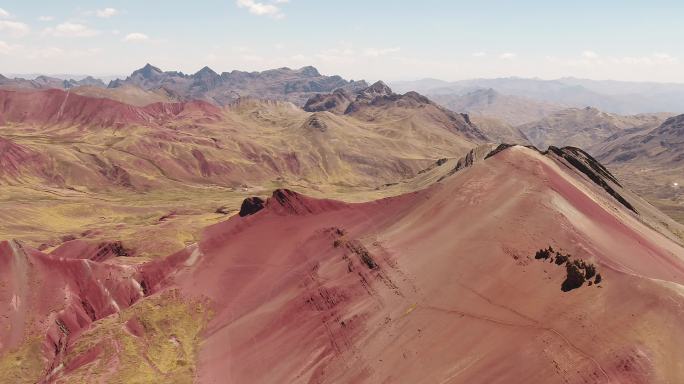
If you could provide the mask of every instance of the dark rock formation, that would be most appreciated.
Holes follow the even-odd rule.
[[[249,197],[244,200],[242,204],[239,213],[239,217],[243,217],[255,214],[256,213],[264,208],[265,201],[259,197]]]
[[[484,157],[487,159],[509,148],[515,146],[512,144],[502,143]]]
[[[586,282],[590,286],[601,283],[601,275],[596,273],[596,266],[581,259],[573,259],[570,254],[564,254],[558,251],[556,251],[550,246],[546,249],[542,249],[536,252],[534,259],[552,262],[559,266],[565,266],[566,270],[566,277],[561,286],[562,292],[567,292],[580,287]],[[590,280],[595,277],[593,282]]]
[[[561,149],[551,146],[548,151],[564,159],[582,173],[595,183],[600,186],[609,194],[624,206],[635,213],[638,214],[635,208],[606,182],[606,179],[612,182],[618,186],[622,187],[615,177],[602,165],[592,157],[581,149],[573,147],[565,147]]]
[[[583,272],[579,266],[576,262],[569,262],[565,264],[566,266],[566,278],[561,285],[561,289],[563,292],[567,292],[571,290],[576,289],[582,286],[586,280]]]

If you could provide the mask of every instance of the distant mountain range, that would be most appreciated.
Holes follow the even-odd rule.
[[[661,112],[684,113],[684,84],[588,80],[567,77],[555,80],[510,77],[505,78],[460,80],[451,82],[435,79],[393,82],[388,85],[401,94],[411,91],[418,92],[454,111],[468,113],[474,116],[500,119],[513,126],[535,121],[563,108],[581,108],[589,106],[607,112],[625,115]],[[72,89],[85,86],[106,89],[128,88],[126,92],[112,91],[104,92],[110,97],[118,99],[132,93],[137,94],[136,102],[146,102],[139,91],[131,91],[130,87],[134,86],[152,94],[149,102],[199,99],[223,106],[240,97],[250,97],[290,101],[302,107],[315,94],[333,92],[337,89],[354,93],[369,86],[365,81],[346,80],[337,75],[329,76],[320,74],[316,68],[308,66],[299,69],[281,68],[258,72],[234,71],[218,73],[206,66],[192,75],[177,71],[164,71],[148,63],[127,77],[108,81],[113,77],[102,78],[80,75],[30,75],[0,76],[0,88],[11,89],[23,88],[36,89],[56,88],[61,89]],[[98,94],[89,89],[88,95]]]
[[[528,138],[531,143],[539,148],[546,148],[550,146],[573,146],[583,148],[589,148],[615,134],[630,129],[642,129],[655,128],[668,118],[669,114],[643,114],[627,116],[607,113],[591,107],[571,108],[561,110],[537,121],[518,126],[517,128]]]
[[[501,94],[526,98],[539,102],[556,104],[568,107],[583,107],[590,106],[608,112],[622,114],[632,114],[661,112],[684,113],[684,84],[611,81],[601,81],[571,78],[563,78],[555,80],[546,80],[510,77],[512,78],[475,79],[450,82],[434,79],[394,82],[389,85],[401,92],[412,90],[422,93],[436,100],[440,97],[460,96],[484,89],[491,89]]]
[[[51,88],[64,89],[68,89],[81,86],[89,86],[106,87],[105,83],[100,79],[88,76],[79,80],[69,79],[65,79],[41,75],[38,76],[33,79],[15,78],[9,78],[0,74],[0,87],[7,89],[47,89]]]
[[[116,90],[104,92],[89,90],[85,93],[93,96],[99,93],[104,97],[110,97],[118,100],[133,92],[139,102],[144,102],[139,91],[131,92],[130,87],[135,86],[146,92],[151,92],[149,102],[170,101],[204,100],[219,105],[226,105],[241,97],[254,97],[262,99],[285,100],[301,106],[311,97],[318,93],[330,92],[336,89],[355,91],[369,87],[365,81],[348,81],[339,76],[329,76],[321,75],[316,68],[309,66],[298,69],[281,68],[257,72],[232,71],[219,74],[207,66],[192,75],[176,71],[164,71],[148,63],[124,79],[116,79],[107,84],[100,80],[89,76],[79,80],[65,80],[55,77],[39,76],[32,80],[20,78],[10,79],[0,75],[0,87],[7,89],[45,89],[49,88],[72,89],[84,86]],[[128,88],[127,92],[117,92],[118,88]]]
[[[238,98],[247,96],[265,99],[286,100],[302,106],[312,95],[323,92],[328,92],[338,89],[356,90],[365,88],[369,85],[364,81],[348,81],[338,76],[325,76],[320,74],[316,68],[309,66],[295,70],[287,68],[282,68],[258,72],[251,72],[235,71],[218,74],[209,67],[205,67],[194,74],[188,75],[173,71],[163,71],[153,65],[148,64],[142,68],[133,72],[130,76],[123,80],[115,80],[109,84],[108,88],[116,88],[128,85],[135,85],[146,90],[163,90],[181,100],[199,99],[225,105]]]
[[[478,117],[483,117],[499,119],[513,126],[527,123],[541,119],[565,108],[561,105],[555,104],[543,101],[537,101],[526,97],[507,95],[501,93],[491,88],[485,89],[477,89],[465,94],[431,94],[429,97],[436,102],[454,111],[465,113]]]

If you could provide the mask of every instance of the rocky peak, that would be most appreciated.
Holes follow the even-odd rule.
[[[302,68],[301,67],[300,72],[304,75],[310,77],[318,77],[322,75],[319,72],[315,67],[311,66],[306,66]]]
[[[388,96],[393,94],[393,91],[385,83],[381,81],[377,81],[377,82],[373,84],[367,88],[360,92],[362,95],[375,97],[378,96]]]
[[[197,72],[196,72],[194,76],[197,77],[216,77],[220,76],[213,70],[207,66],[204,66],[204,67]]]
[[[163,72],[162,70],[148,63],[142,68],[137,70],[132,73],[132,77],[138,75],[146,79],[152,79],[162,74]]]

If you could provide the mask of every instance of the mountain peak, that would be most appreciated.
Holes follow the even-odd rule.
[[[360,92],[365,97],[388,96],[393,94],[393,91],[382,81],[378,81],[373,84]]]
[[[196,71],[195,76],[205,76],[209,75],[213,77],[215,76],[219,76],[218,73],[217,73],[209,67],[207,66],[205,66],[197,72]]]
[[[151,78],[163,73],[163,71],[157,67],[154,66],[148,63],[143,67],[133,72],[132,75],[133,76],[137,74],[147,79]]]
[[[321,76],[319,72],[315,67],[311,66],[305,66],[300,69],[300,71],[303,75],[311,77],[316,77]]]

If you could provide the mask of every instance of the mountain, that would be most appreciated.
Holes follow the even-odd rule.
[[[147,124],[152,125],[162,123],[171,119],[178,119],[194,111],[206,113],[203,117],[216,117],[220,112],[219,108],[209,103],[198,101],[183,103],[165,104],[161,103],[151,104],[141,108],[104,98],[92,98],[56,89],[50,89],[34,92],[0,90],[0,124],[17,123],[43,126],[90,127],[117,127],[136,124],[143,125]]]
[[[12,198],[0,200],[0,238],[16,238],[36,247],[52,247],[61,244],[64,236],[100,241],[119,240],[142,255],[169,253],[194,239],[200,228],[224,218],[222,212],[234,210],[247,192],[269,190],[280,187],[296,187],[315,195],[359,200],[381,197],[384,192],[377,188],[411,177],[441,159],[457,159],[483,141],[477,128],[466,123],[461,115],[449,114],[430,104],[417,104],[411,108],[398,107],[396,103],[407,103],[413,99],[387,101],[385,105],[365,106],[359,114],[339,115],[328,112],[307,112],[288,102],[242,98],[224,107],[201,101],[148,104],[143,107],[52,89],[37,91],[0,91],[0,137],[6,150],[0,151],[0,184],[7,195],[25,201],[25,205]],[[163,245],[147,241],[151,237],[161,240]]]
[[[150,382],[162,375],[179,382],[312,383],[446,382],[455,383],[495,382],[564,383],[682,382],[684,371],[671,368],[684,359],[682,323],[684,256],[681,239],[662,226],[663,216],[627,190],[591,156],[575,148],[553,148],[545,152],[518,146],[501,146],[492,151],[470,151],[450,175],[419,191],[358,204],[314,198],[286,189],[276,189],[269,197],[245,199],[243,213],[205,229],[200,240],[177,252],[151,260],[131,256],[114,242],[91,247],[75,239],[50,252],[42,252],[15,241],[0,242],[0,275],[4,284],[1,293],[0,368],[6,380],[37,382]],[[439,172],[445,162],[428,172]]]
[[[101,87],[105,87],[104,81],[88,76],[79,80],[74,80],[72,79],[66,80],[54,77],[39,75],[32,80],[28,80],[23,78],[10,78],[0,75],[0,89],[49,89],[53,88],[58,89],[68,89],[81,86]]]
[[[504,95],[492,89],[478,89],[463,95],[453,94],[437,94],[429,96],[431,99],[451,110],[468,114],[472,117],[480,117],[497,119],[513,126],[519,125],[542,119],[562,109],[562,106],[549,103],[534,101],[534,100],[516,96]]]
[[[491,142],[498,143],[511,143],[527,145],[532,145],[528,138],[520,130],[520,129],[504,121],[493,118],[476,115],[470,117],[470,120],[489,138]]]
[[[106,97],[139,105],[144,101],[182,101],[201,100],[220,105],[226,105],[240,97],[252,97],[256,98],[289,101],[301,106],[313,95],[330,92],[338,89],[352,91],[367,88],[366,81],[347,81],[338,76],[323,76],[313,67],[309,66],[298,69],[281,68],[259,72],[245,72],[236,70],[219,74],[206,66],[193,74],[187,74],[177,71],[164,71],[148,63],[124,79],[112,80],[107,86],[100,80],[89,76],[76,80],[64,80],[60,78],[40,75],[33,79],[0,77],[0,89],[60,89],[65,90],[83,86],[81,93],[98,97]]]
[[[550,146],[575,146],[583,148],[588,148],[602,141],[615,134],[632,128],[643,129],[657,126],[667,118],[668,114],[646,114],[631,116],[623,116],[607,113],[591,107],[584,108],[572,108],[554,112],[549,116],[538,121],[525,124],[517,127],[530,141],[534,145],[541,149]]]
[[[71,93],[89,97],[110,99],[124,103],[142,107],[146,105],[161,102],[166,103],[177,102],[181,101],[175,98],[167,92],[163,90],[149,91],[133,85],[124,85],[124,86],[113,88],[106,88],[95,86],[80,86],[70,89]]]
[[[684,119],[684,115],[679,115],[668,119],[658,127],[638,128],[619,133],[592,147],[592,151],[596,153],[599,159],[624,178],[626,184],[631,188],[651,200],[657,206],[672,216],[680,220],[684,220],[684,176]]]
[[[635,128],[621,135],[614,135],[599,145],[600,158],[611,163],[617,163],[630,161],[636,159],[643,161],[647,160],[652,163],[664,166],[671,166],[684,159],[684,114],[666,119],[660,126],[654,127]]]
[[[486,135],[476,126],[472,123],[467,115],[455,113],[440,106],[421,95],[415,92],[408,92],[402,95],[393,92],[391,88],[381,81],[379,81],[370,86],[359,90],[355,93],[337,90],[328,94],[319,94],[309,99],[303,107],[305,111],[312,112],[326,111],[353,117],[367,122],[395,120],[416,127],[428,121],[464,136],[475,142],[483,142],[487,140]]]
[[[364,81],[347,81],[338,76],[323,76],[313,67],[305,67],[295,70],[287,68],[282,68],[258,72],[247,72],[237,71],[217,73],[208,67],[203,68],[194,74],[185,74],[175,71],[164,71],[147,63],[143,68],[135,71],[124,80],[119,79],[111,82],[108,87],[113,88],[133,85],[149,91],[168,93],[178,100],[191,100],[198,99],[208,101],[220,105],[225,105],[241,97],[253,97],[257,98],[290,101],[297,105],[303,105],[307,99],[318,93],[330,92],[338,88],[352,90],[368,87]]]
[[[663,112],[684,113],[684,84],[672,83],[643,83],[637,82],[603,81],[569,78],[550,80],[510,77],[508,78],[482,79],[473,79],[449,82],[440,82],[433,79],[392,83],[393,87],[403,92],[414,90],[434,99],[436,95],[461,96],[474,91],[492,89],[501,94],[526,98],[540,102],[580,108],[590,106],[611,113],[626,115]]]

